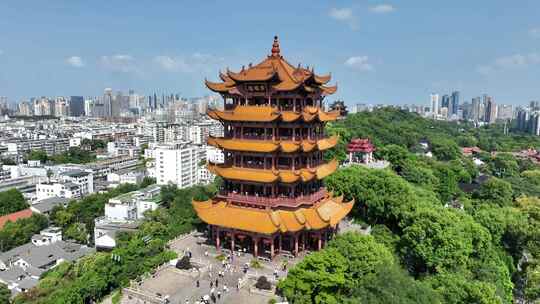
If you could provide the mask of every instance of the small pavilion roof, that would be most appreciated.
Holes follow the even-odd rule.
[[[313,206],[291,210],[275,209],[260,209],[240,207],[221,201],[210,200],[201,202],[197,201],[192,202],[194,208],[198,216],[206,223],[213,225],[246,231],[267,234],[272,234],[276,232],[294,232],[302,230],[321,229],[327,227],[335,227],[351,210],[354,204],[354,200],[347,203],[342,203],[343,197],[330,197],[330,196]]]
[[[371,152],[375,151],[375,148],[369,139],[365,138],[367,139],[352,139],[350,143],[347,146],[347,151],[350,152],[365,152],[363,153]]]

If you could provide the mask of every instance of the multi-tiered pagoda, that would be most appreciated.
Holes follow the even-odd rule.
[[[211,90],[221,94],[224,99],[224,110],[209,110],[208,115],[224,125],[224,137],[208,139],[208,144],[224,150],[225,164],[209,164],[209,170],[224,179],[224,184],[215,198],[204,202],[194,201],[193,206],[199,217],[210,226],[210,235],[218,249],[222,247],[237,250],[247,249],[256,256],[266,256],[272,258],[275,254],[288,252],[295,255],[304,250],[318,250],[334,235],[340,221],[351,211],[354,202],[342,203],[343,197],[335,197],[325,189],[322,180],[338,168],[337,160],[328,162],[323,159],[324,151],[335,146],[338,138],[326,136],[324,130],[326,122],[333,121],[339,116],[339,112],[324,112],[322,99],[336,91],[337,86],[326,86],[332,77],[316,75],[313,69],[291,65],[281,55],[277,37],[275,37],[270,56],[258,64],[244,67],[238,72],[228,71],[219,75],[223,82],[217,83],[206,81],[206,86]]]

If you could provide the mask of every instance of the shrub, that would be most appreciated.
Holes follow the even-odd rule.
[[[258,260],[257,259],[253,259],[252,261],[251,259],[250,266],[253,268],[258,269],[262,268],[262,266]]]
[[[266,276],[260,276],[257,280],[256,284],[255,285],[256,288],[264,290],[271,290],[272,286],[272,285],[268,280]]]

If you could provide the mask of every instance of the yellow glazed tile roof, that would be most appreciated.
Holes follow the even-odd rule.
[[[339,111],[326,112],[318,107],[309,106],[304,108],[303,112],[296,113],[289,111],[279,111],[276,107],[270,106],[252,106],[238,105],[232,110],[223,111],[217,110],[208,110],[207,113],[212,119],[227,121],[231,121],[262,122],[272,122],[278,119],[285,122],[293,122],[301,118],[306,122],[309,122],[317,119],[322,122],[326,122],[336,120],[339,116]]]
[[[337,135],[327,138],[316,141],[304,140],[299,142],[289,141],[254,140],[230,139],[210,136],[208,139],[208,144],[218,148],[234,151],[256,152],[261,153],[270,153],[280,149],[281,151],[286,153],[295,152],[301,149],[304,152],[309,152],[317,148],[322,151],[334,147],[338,141],[338,137]]]
[[[335,159],[327,163],[320,165],[315,168],[305,168],[298,170],[275,170],[275,171],[263,169],[240,168],[238,167],[209,164],[208,169],[209,171],[226,179],[248,181],[264,183],[272,183],[278,181],[285,183],[293,183],[301,179],[304,183],[315,178],[320,180],[333,173],[337,170],[338,163]]]
[[[213,225],[246,231],[267,234],[271,234],[278,231],[282,232],[294,232],[305,229],[321,229],[327,227],[335,227],[351,210],[354,204],[354,201],[346,203],[336,202],[333,198],[329,197],[320,203],[313,206],[294,210],[270,210],[247,208],[235,206],[222,201],[213,201],[211,200],[202,202],[194,201],[192,203],[195,210],[199,217],[206,223]]]
[[[335,90],[332,91],[332,87],[323,86],[330,81],[332,75],[316,75],[313,69],[305,68],[299,65],[295,67],[282,57],[279,50],[279,43],[275,40],[272,49],[272,53],[259,63],[254,65],[250,64],[247,68],[244,65],[239,72],[234,72],[227,70],[226,73],[220,73],[219,76],[224,83],[215,83],[206,81],[207,87],[214,92],[225,93],[232,93],[232,89],[236,88],[240,84],[244,82],[266,82],[270,84],[274,90],[281,91],[292,91],[302,87],[305,92],[313,92],[318,89],[324,95],[333,94]]]

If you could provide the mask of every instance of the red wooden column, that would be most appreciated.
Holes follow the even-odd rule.
[[[320,232],[318,232],[318,250],[321,250],[322,248],[322,236]]]
[[[216,227],[216,247],[219,252],[220,250],[220,231],[218,227]]]
[[[280,233],[278,239],[278,244],[279,248],[278,250],[280,251],[278,251],[281,255],[282,249],[282,236]]]
[[[254,257],[257,257],[258,255],[258,247],[259,237],[253,237],[254,251]]]
[[[294,237],[294,255],[297,256],[298,254],[298,249],[299,245],[298,238],[299,238],[298,234],[295,234]]]
[[[233,231],[231,231],[231,247],[232,255],[234,255],[235,243],[235,232]]]
[[[275,237],[272,237],[271,240],[270,253],[271,251],[270,256],[272,260],[274,256],[274,248],[275,250],[274,245]]]

